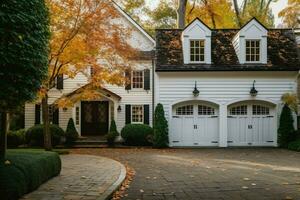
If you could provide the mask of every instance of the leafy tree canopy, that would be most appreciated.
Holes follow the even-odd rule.
[[[14,109],[15,107],[35,98],[35,94],[39,89],[42,81],[45,77],[47,71],[48,57],[48,41],[49,37],[48,16],[48,11],[43,0],[2,0],[0,8],[0,61],[0,108],[7,110],[5,111]]]

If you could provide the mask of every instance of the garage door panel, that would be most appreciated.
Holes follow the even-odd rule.
[[[218,141],[218,118],[206,117],[196,117],[195,120],[196,128],[194,131],[194,141],[196,141],[195,145],[208,146],[216,146]]]
[[[179,117],[173,117],[172,122],[171,129],[171,133],[172,133],[170,138],[173,145],[179,145],[182,141],[182,136],[181,131],[182,133],[182,127],[183,119]]]
[[[193,146],[194,144],[194,137],[193,139],[194,131],[194,117],[183,117],[182,126],[181,125],[182,140],[184,145],[187,146]]]

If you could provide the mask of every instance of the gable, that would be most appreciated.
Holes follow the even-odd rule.
[[[131,36],[128,40],[129,44],[133,47],[141,51],[151,51],[154,49],[155,45],[155,40],[133,19],[118,5],[114,2],[113,1],[114,6],[119,12],[121,14],[121,18],[119,19],[119,23],[128,28],[132,30],[131,35]]]
[[[239,35],[241,36],[250,38],[255,39],[265,36],[267,36],[268,32],[268,30],[260,23],[254,18],[251,20],[241,28],[238,34]]]
[[[183,31],[182,34],[184,37],[187,36],[192,38],[199,37],[211,36],[211,30],[198,18],[197,18],[189,24]]]

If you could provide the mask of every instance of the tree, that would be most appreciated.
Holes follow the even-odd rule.
[[[162,104],[158,104],[156,107],[154,117],[154,140],[153,142],[154,146],[160,148],[167,147],[169,143],[168,138],[168,123],[165,117],[164,109]]]
[[[64,79],[73,78],[80,73],[90,76],[87,73],[91,67],[93,70],[93,76],[89,77],[90,87],[86,87],[84,93],[87,98],[91,97],[96,94],[91,90],[105,83],[117,84],[121,85],[125,81],[124,73],[130,65],[129,58],[133,55],[134,51],[127,41],[128,37],[130,36],[131,30],[122,25],[119,20],[120,15],[111,1],[103,0],[55,0],[46,0],[50,11],[50,28],[51,32],[50,47],[50,52],[48,62],[48,78],[44,81],[40,92],[40,96],[42,100],[42,108],[45,139],[45,150],[52,150],[51,139],[51,134],[49,131],[49,104],[48,106],[49,91],[56,86],[56,80],[59,76],[64,75]]]
[[[298,0],[288,0],[288,6],[282,10],[281,11],[278,16],[281,17],[283,17],[283,21],[286,26],[292,28],[299,28],[300,26],[300,1]]]
[[[280,147],[284,147],[285,148],[288,146],[289,142],[293,141],[295,138],[296,133],[294,127],[293,122],[294,122],[292,114],[290,109],[287,104],[284,104],[280,117],[279,127],[278,132],[278,142]]]
[[[242,6],[240,8],[237,2],[237,0],[233,0],[234,2],[234,8],[236,16],[236,20],[239,27],[240,27],[246,23],[252,18],[255,17],[263,24],[267,27],[274,27],[274,16],[270,8],[270,3],[278,1],[276,0],[243,0]]]
[[[0,123],[1,159],[4,159],[6,147],[6,133],[8,129],[8,113],[12,111],[26,102],[34,99],[43,79],[44,79],[47,71],[48,55],[49,29],[48,11],[45,4],[44,0],[30,0],[32,1],[22,0],[15,1],[7,0],[2,0],[0,8],[0,64],[0,115],[1,121]]]
[[[179,1],[177,11],[177,27],[181,29],[183,29],[185,26],[186,10],[187,4],[187,0],[177,0]]]

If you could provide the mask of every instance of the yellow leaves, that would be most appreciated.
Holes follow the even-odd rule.
[[[298,103],[298,98],[296,94],[290,93],[286,93],[282,95],[281,99],[283,103],[288,105],[293,111],[297,113]]]

